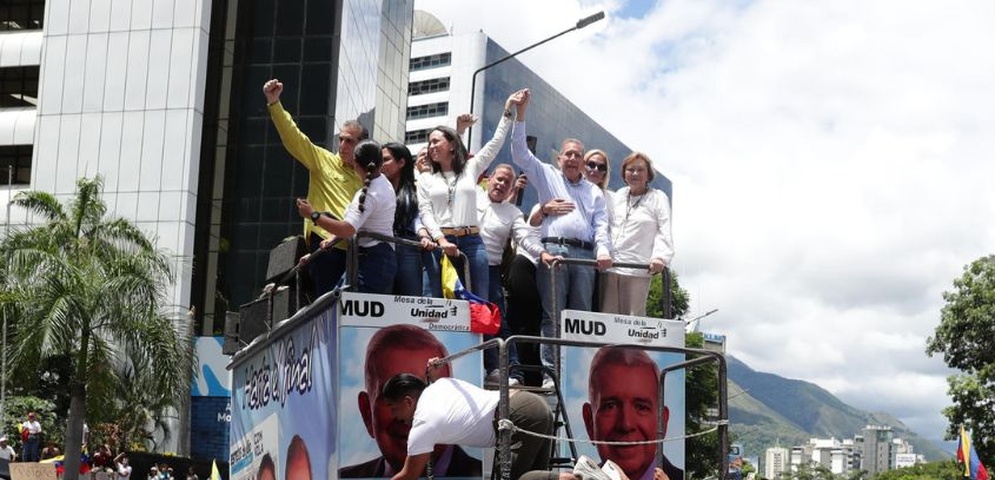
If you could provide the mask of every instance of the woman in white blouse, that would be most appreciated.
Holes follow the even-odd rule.
[[[523,94],[521,90],[511,95],[506,102],[503,115],[492,138],[471,158],[456,131],[446,126],[436,127],[429,135],[428,155],[431,161],[432,173],[422,173],[418,179],[418,201],[421,221],[431,240],[435,241],[443,253],[451,257],[462,281],[466,284],[464,269],[459,252],[465,254],[469,262],[470,281],[468,286],[471,291],[482,298],[489,298],[488,263],[485,246],[480,238],[476,203],[477,199],[478,179],[488,168],[502,147],[514,121],[514,106],[521,102]],[[433,265],[426,265],[433,296],[441,297],[442,293],[438,261]]]
[[[648,186],[654,175],[651,160],[643,153],[633,152],[622,161],[622,179],[627,186],[615,192],[613,201],[614,214],[611,226],[612,243],[615,250],[614,262],[619,263],[633,263],[648,264],[648,269],[612,268],[608,272],[601,302],[601,312],[645,316],[646,304],[652,275],[660,272],[670,264],[674,253],[671,231],[670,203],[666,193]]]

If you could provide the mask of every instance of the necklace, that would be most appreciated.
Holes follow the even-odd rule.
[[[645,192],[637,196],[632,195],[631,190],[628,194],[626,205],[627,206],[626,210],[625,221],[627,221],[632,210],[635,210],[639,205],[647,192]],[[633,197],[636,197],[635,202],[632,201]]]
[[[454,200],[455,192],[456,188],[456,184],[460,176],[454,174],[452,181],[447,181],[448,194],[447,203],[447,207],[451,208]]]

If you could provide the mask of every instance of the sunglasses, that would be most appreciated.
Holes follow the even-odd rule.
[[[586,164],[589,170],[597,170],[601,172],[607,172],[607,164],[601,164],[591,161],[593,162],[589,162]]]

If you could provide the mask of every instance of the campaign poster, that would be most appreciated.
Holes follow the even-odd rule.
[[[340,419],[338,426],[339,478],[383,478],[392,476],[403,464],[406,454],[407,426],[394,421],[389,409],[378,397],[379,391],[389,378],[400,373],[409,373],[424,378],[427,360],[433,357],[443,357],[480,344],[482,335],[470,332],[469,306],[466,301],[432,298],[343,293],[340,303],[339,317],[340,325],[339,336]],[[433,472],[436,477],[481,479],[482,475],[482,457],[491,451],[453,446],[437,446],[433,459]],[[449,375],[480,385],[483,377],[482,352],[475,352],[452,362]]]
[[[336,336],[335,305],[323,310],[303,313],[304,317],[288,320],[235,356],[230,367],[232,371],[230,450],[230,480],[304,480],[334,478],[336,442],[334,436],[337,415],[335,355]]]
[[[685,444],[681,438],[685,433],[685,371],[678,370],[667,373],[665,381],[666,431],[665,438],[676,439],[663,443],[664,463],[658,466],[656,459],[656,445],[630,446],[594,446],[586,440],[626,442],[653,440],[657,438],[659,369],[684,361],[684,354],[653,351],[652,347],[685,347],[684,322],[653,318],[569,310],[563,310],[561,317],[561,338],[597,342],[607,345],[626,345],[597,347],[562,347],[561,389],[573,437],[582,441],[576,443],[578,455],[586,455],[599,463],[609,459],[618,464],[631,480],[652,480],[654,468],[660,466],[671,480],[683,479]],[[567,443],[559,444],[562,455],[568,455]]]

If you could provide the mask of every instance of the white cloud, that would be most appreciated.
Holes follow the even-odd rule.
[[[631,147],[648,152],[674,184],[675,268],[692,296],[694,311],[722,310],[704,321],[704,328],[729,334],[730,351],[758,369],[813,381],[826,380],[826,386],[863,409],[891,411],[924,436],[939,439],[946,424],[939,411],[948,404],[942,361],[925,357],[924,342],[938,321],[942,293],[965,264],[989,252],[995,240],[995,191],[990,187],[995,165],[989,158],[995,150],[995,58],[984,47],[995,43],[995,32],[986,23],[995,13],[991,2],[745,2],[685,0],[658,2],[640,18],[619,18],[624,1],[464,2],[453,0],[417,0],[416,8],[428,10],[459,32],[482,30],[511,52],[572,25],[579,18],[604,8],[609,18],[522,55],[521,60]]]

